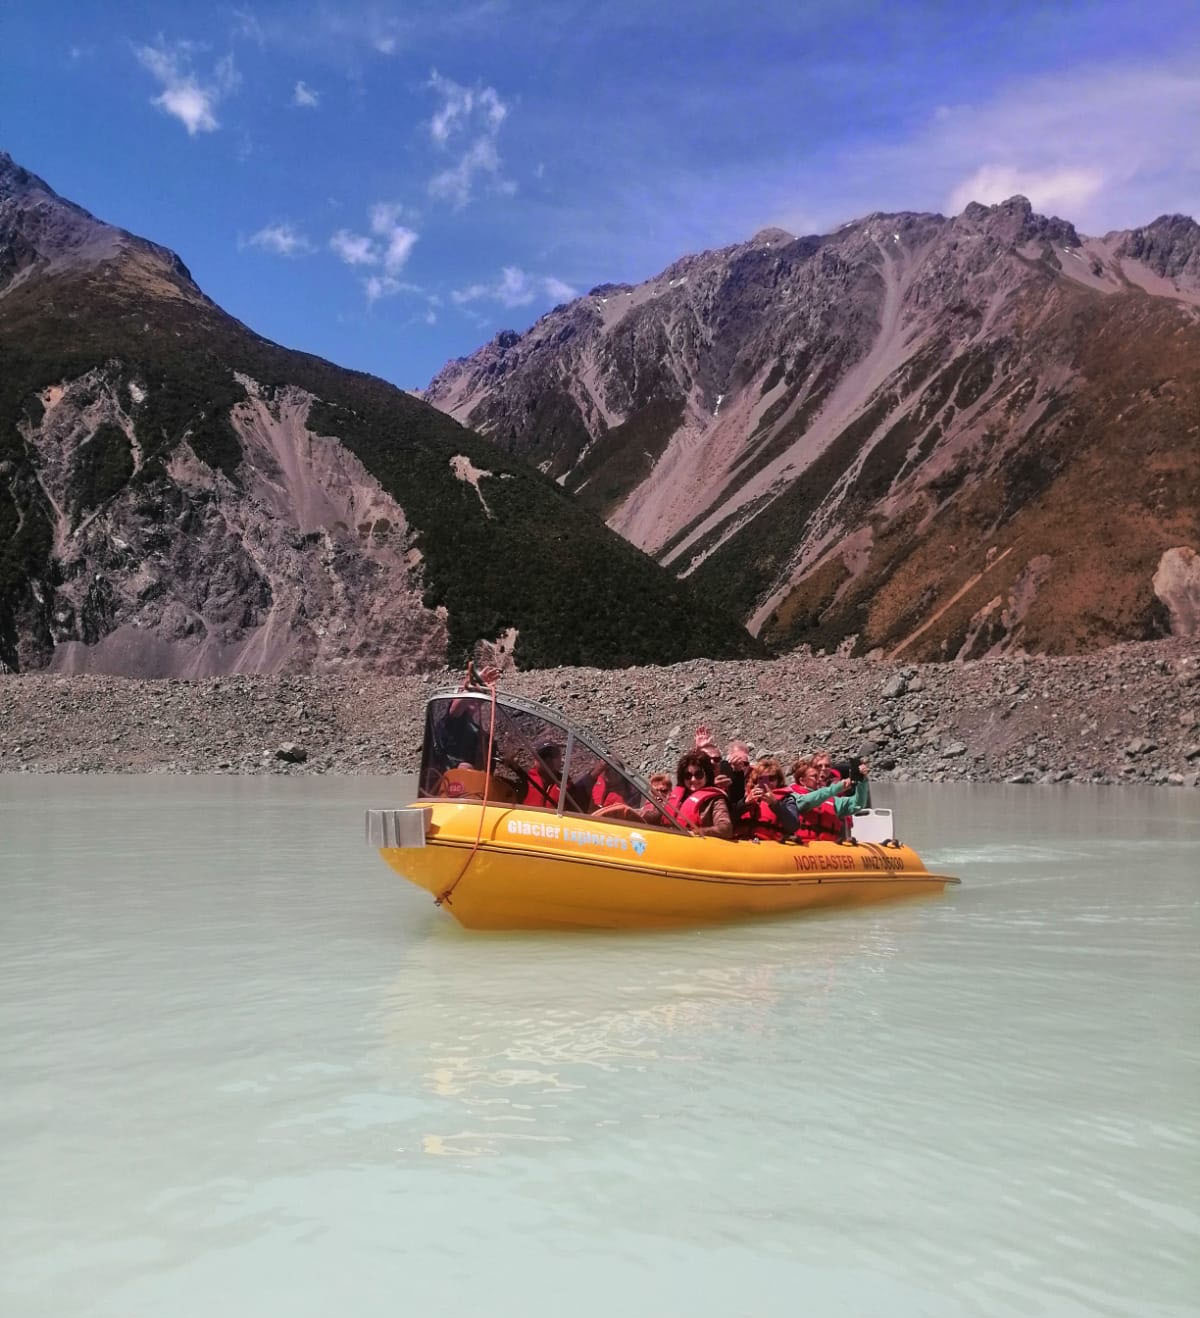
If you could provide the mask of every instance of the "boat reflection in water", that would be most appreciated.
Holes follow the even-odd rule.
[[[616,1126],[632,1137],[650,1136],[660,1120],[674,1120],[695,1086],[722,1085],[731,1054],[771,1057],[776,1083],[805,1082],[809,1049],[793,1046],[798,1036],[817,1048],[843,1027],[837,1012],[865,976],[873,977],[895,957],[898,945],[887,922],[867,917],[850,922],[820,917],[778,938],[761,924],[723,932],[719,939],[695,940],[686,932],[658,936],[652,941],[583,936],[566,942],[535,935],[490,940],[485,950],[468,952],[465,937],[447,925],[407,951],[404,973],[396,978],[380,1004],[385,1071],[419,1076],[426,1096],[423,1112],[402,1142],[406,1154],[469,1159],[503,1157],[531,1145],[577,1144]],[[414,1009],[411,983],[438,982],[437,999]],[[576,972],[580,951],[586,951],[588,974]]]
[[[700,924],[819,907],[854,905],[940,892],[955,878],[929,873],[916,853],[890,836],[877,841],[759,843],[697,836],[656,805],[646,784],[584,730],[549,708],[504,693],[468,688],[437,693],[428,701],[418,798],[410,807],[367,811],[367,838],[399,874],[433,894],[465,927],[475,929],[644,928]]]

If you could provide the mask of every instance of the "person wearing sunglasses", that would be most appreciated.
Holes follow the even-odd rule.
[[[783,808],[791,792],[785,784],[783,767],[776,758],[766,757],[758,761],[750,768],[746,778],[745,800],[737,815],[738,821],[736,830],[738,837],[752,837],[762,841],[783,841],[795,831],[795,817]]]
[[[697,835],[733,839],[733,828],[728,803],[723,791],[715,785],[713,761],[697,750],[683,755],[678,763],[676,779],[677,785],[674,793],[676,817]]]

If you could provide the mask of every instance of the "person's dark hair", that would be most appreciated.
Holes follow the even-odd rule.
[[[678,762],[676,779],[677,785],[683,787],[687,785],[685,778],[685,770],[698,768],[703,772],[705,785],[710,787],[714,785],[714,769],[712,761],[706,756],[698,751],[692,751],[684,754]]]

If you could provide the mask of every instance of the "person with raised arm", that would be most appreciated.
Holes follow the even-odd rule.
[[[795,835],[803,841],[842,841],[847,833],[846,817],[863,808],[869,799],[868,775],[870,766],[860,760],[850,778],[838,778],[824,785],[820,781],[824,771],[811,757],[799,759],[792,767],[793,784],[789,792],[792,808],[798,812],[799,822]]]

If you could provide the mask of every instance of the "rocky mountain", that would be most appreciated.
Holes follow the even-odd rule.
[[[174,253],[99,221],[0,153],[0,666],[163,676],[329,670],[399,672],[459,662],[480,639],[494,642],[526,666],[587,662],[605,666],[757,652],[758,646],[733,619],[612,531],[559,486],[431,407],[395,387],[263,340],[207,299]]]
[[[1141,229],[1091,239],[1015,197],[997,206],[969,205],[961,215],[874,214],[822,236],[796,237],[775,228],[731,248],[686,257],[641,285],[605,285],[545,316],[525,334],[503,333],[472,356],[448,364],[424,392],[427,400],[529,461],[602,514],[617,531],[739,614],[765,641],[913,660],[977,656],[1009,650],[1068,653],[1195,628],[1200,599],[1200,226],[1185,216],[1165,216]]]

